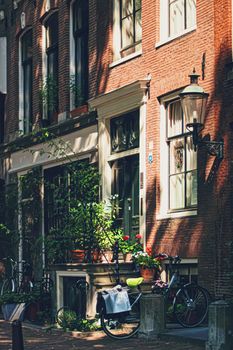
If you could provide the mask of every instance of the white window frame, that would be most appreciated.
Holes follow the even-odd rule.
[[[157,215],[157,219],[175,218],[191,216],[197,216],[197,208],[186,209],[186,207],[182,210],[170,212],[169,209],[169,187],[168,183],[169,175],[169,146],[167,142],[166,127],[167,120],[166,107],[167,103],[175,99],[177,99],[180,91],[169,95],[165,97],[161,98],[160,103],[160,202],[159,211]]]
[[[164,44],[173,40],[179,37],[187,34],[195,30],[196,30],[197,26],[196,24],[190,27],[183,30],[179,33],[175,35],[171,36],[169,34],[169,0],[160,0],[160,35],[159,42],[154,46],[158,47],[164,45]],[[197,24],[197,13],[196,15],[196,22]]]
[[[113,37],[112,41],[113,55],[113,61],[109,66],[110,68],[129,60],[141,55],[142,53],[142,49],[139,49],[132,53],[124,57],[121,57],[120,50],[121,52],[121,38],[120,17],[120,1],[122,0],[114,0],[113,3]]]
[[[33,28],[30,27],[26,29],[25,29],[19,38],[18,53],[18,58],[19,56],[18,62],[18,66],[19,88],[19,113],[18,111],[19,129],[20,133],[25,134],[26,132],[25,128],[24,127],[24,80],[23,76],[22,57],[22,40],[25,34]]]

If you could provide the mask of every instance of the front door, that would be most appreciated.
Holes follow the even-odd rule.
[[[118,195],[118,202],[119,208],[118,219],[120,227],[122,227],[126,235],[133,236],[139,232],[139,156],[137,155],[121,158],[113,162],[112,167],[112,195]]]

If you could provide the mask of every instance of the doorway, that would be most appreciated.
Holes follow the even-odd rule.
[[[122,227],[125,235],[134,236],[139,232],[139,155],[134,155],[115,160],[112,164],[112,195],[117,195],[119,208],[118,215],[117,219],[120,227]]]

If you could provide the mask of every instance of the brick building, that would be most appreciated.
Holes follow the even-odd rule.
[[[19,0],[1,2],[4,14],[0,21],[0,97],[1,178],[6,185],[14,183],[30,169],[38,169],[44,177],[61,171],[61,160],[40,153],[41,143],[45,149],[49,144],[37,141],[31,136],[45,126],[63,140],[70,142],[75,160],[87,159],[92,163],[98,163],[101,179],[102,199],[118,193],[121,203],[122,226],[127,234],[142,233],[144,246],[152,246],[156,252],[164,251],[171,254],[179,254],[183,259],[181,267],[182,274],[188,279],[196,279],[215,295],[232,295],[232,260],[233,256],[232,235],[232,105],[233,77],[232,0],[211,1],[197,0],[133,0],[45,1]],[[224,159],[209,155],[204,145],[198,147],[198,152],[194,150],[191,135],[186,128],[179,95],[189,83],[188,75],[192,72],[194,67],[200,76],[199,83],[209,95],[202,134],[204,140],[224,141]],[[35,231],[42,236],[46,234],[46,205],[42,197],[42,217]],[[24,213],[22,209],[17,219],[20,237],[19,256],[24,256],[23,230],[22,226]]]

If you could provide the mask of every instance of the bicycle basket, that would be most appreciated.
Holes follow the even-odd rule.
[[[128,294],[126,290],[123,289],[119,290],[115,288],[114,288],[110,290],[106,290],[98,293],[97,304],[97,312],[100,312],[100,310],[103,310],[104,314],[109,315],[109,314],[113,314],[127,312],[131,310],[131,307]]]

